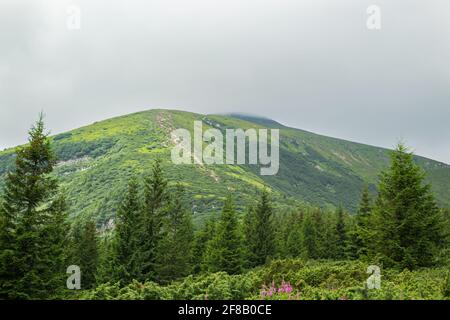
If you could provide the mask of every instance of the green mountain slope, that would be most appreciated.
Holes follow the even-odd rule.
[[[52,137],[53,145],[60,161],[55,171],[67,191],[73,217],[96,216],[98,223],[106,223],[112,218],[130,177],[135,174],[146,174],[155,158],[161,158],[167,174],[172,181],[180,181],[185,187],[197,221],[201,221],[204,216],[215,213],[228,191],[234,193],[240,208],[244,207],[257,191],[265,186],[269,187],[278,205],[289,205],[299,201],[330,207],[342,205],[351,210],[355,210],[363,184],[368,184],[374,189],[378,174],[389,162],[388,150],[323,136],[300,130],[286,127],[269,119],[240,115],[204,115],[178,111],[150,110],[103,121]],[[203,130],[213,127],[223,130],[227,128],[280,128],[280,170],[276,176],[259,176],[259,167],[247,165],[173,165],[170,159],[170,151],[174,144],[170,132],[176,128],[186,128],[192,132],[194,120],[203,120]],[[438,200],[441,205],[450,206],[450,166],[439,162],[416,156],[416,161],[424,168]],[[0,151],[0,175],[2,179],[13,164],[14,150]]]

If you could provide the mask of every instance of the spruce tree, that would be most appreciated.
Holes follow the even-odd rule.
[[[342,259],[346,257],[347,247],[347,237],[345,221],[344,211],[342,207],[338,207],[335,213],[336,215],[336,230],[335,228],[337,244],[336,245],[336,258],[338,259]]]
[[[44,279],[48,279],[46,285],[47,291],[47,295],[51,297],[55,297],[65,289],[66,277],[67,279],[66,270],[68,266],[69,246],[69,242],[68,231],[70,227],[69,223],[67,222],[68,214],[67,215],[68,208],[64,191],[61,191],[53,200],[49,207],[48,214],[46,215],[41,235],[42,239],[45,243],[45,245],[42,249],[41,256],[44,256],[51,261],[45,271],[46,275],[43,276]]]
[[[38,120],[29,132],[29,144],[16,150],[15,169],[7,174],[3,195],[0,206],[1,225],[0,236],[0,297],[5,298],[16,298],[23,299],[46,298],[64,288],[65,283],[59,283],[61,265],[64,258],[66,241],[65,237],[66,233],[64,224],[66,207],[64,197],[58,195],[58,182],[50,175],[56,163],[56,159],[50,145],[41,114]]]
[[[208,244],[213,238],[215,233],[215,229],[216,221],[213,219],[209,219],[201,229],[196,232],[194,236],[193,251],[192,261],[193,267],[193,273],[195,274],[208,271],[208,267],[206,263],[206,253]]]
[[[208,244],[205,260],[206,264],[208,267],[208,271],[213,272],[223,271],[229,274],[237,274],[242,271],[244,260],[242,245],[243,241],[231,196],[230,194],[225,201],[219,221],[217,222],[216,233],[213,239]]]
[[[90,220],[84,226],[81,235],[79,246],[80,260],[81,280],[81,284],[83,289],[90,289],[95,287],[99,261],[98,242],[97,232],[96,225],[94,221]]]
[[[98,264],[96,277],[96,281],[97,285],[108,283],[116,283],[120,282],[114,277],[117,273],[117,265],[115,261],[114,239],[115,235],[113,231],[109,231],[104,233],[99,237],[98,242]]]
[[[362,192],[361,196],[360,205],[359,203],[358,213],[359,217],[364,218],[370,215],[372,208],[371,200],[368,186],[365,186]]]
[[[191,273],[192,269],[192,253],[193,233],[192,214],[187,210],[183,201],[183,192],[182,188],[179,184],[175,193],[166,207],[166,211],[163,218],[161,230],[162,237],[158,243],[156,253],[156,272],[158,281],[164,283],[183,277]]]
[[[164,214],[164,208],[167,204],[169,197],[167,190],[167,183],[161,166],[161,162],[158,158],[153,165],[151,175],[144,179],[144,206],[142,220],[142,226],[139,235],[140,242],[139,245],[139,262],[141,278],[142,281],[156,279],[156,272],[155,268],[156,260],[156,252],[161,236],[161,230]]]
[[[319,256],[319,252],[317,244],[317,232],[316,227],[312,216],[310,213],[306,215],[302,225],[302,235],[301,239],[302,247],[302,257],[306,259],[317,259]]]
[[[256,266],[256,260],[257,258],[254,249],[257,242],[256,231],[256,214],[254,206],[249,206],[246,211],[244,218],[243,224],[244,242],[244,247],[245,265],[248,269]]]
[[[349,233],[349,257],[354,259],[367,257],[369,250],[370,241],[371,233],[370,222],[370,218],[372,210],[372,205],[371,201],[368,187],[367,186],[362,190],[361,198],[358,210],[354,218],[352,227]]]
[[[378,190],[378,197],[374,208],[375,252],[387,266],[394,266],[404,268],[414,268],[432,265],[439,250],[445,243],[444,231],[442,217],[437,207],[429,184],[424,184],[424,172],[414,162],[413,154],[409,152],[403,144],[399,144],[395,151],[391,152],[391,166],[381,174]]]
[[[80,267],[81,275],[81,289],[90,289],[96,286],[98,275],[99,254],[98,245],[99,247],[96,226],[95,222],[89,219],[87,222],[83,221],[74,223],[72,227],[70,239],[70,253],[68,263],[70,265],[75,265]],[[111,261],[107,262],[111,264]]]
[[[337,241],[336,224],[336,219],[335,212],[325,211],[318,209],[313,213],[317,216],[320,216],[322,221],[318,229],[317,226],[318,218],[314,219],[316,228],[317,238],[317,247],[318,247],[317,251],[320,258],[331,259],[336,259],[337,247],[338,239]]]
[[[331,241],[326,237],[330,235],[330,222],[329,215],[324,212],[320,209],[317,208],[312,211],[312,218],[314,226],[315,231],[315,235],[316,258],[333,258],[333,253],[334,247],[332,241],[333,237],[331,234]]]
[[[286,240],[286,254],[290,257],[300,257],[302,249],[301,244],[302,238],[301,227],[303,223],[303,219],[299,218],[295,220],[292,216],[286,225],[289,230],[288,236]]]
[[[120,281],[125,284],[129,283],[134,279],[138,279],[140,275],[139,265],[140,261],[139,240],[140,235],[138,231],[141,226],[142,207],[140,202],[139,193],[139,186],[135,178],[129,181],[126,194],[120,205],[115,223],[114,238],[112,246],[113,253],[112,262],[114,266],[114,273],[113,277],[115,281]]]
[[[272,218],[273,212],[269,198],[268,192],[265,190],[261,193],[261,197],[255,209],[255,227],[254,242],[251,246],[251,249],[254,253],[254,258],[253,265],[255,266],[265,264],[268,258],[272,257],[275,253],[275,235]]]

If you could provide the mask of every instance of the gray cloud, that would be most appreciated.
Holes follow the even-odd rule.
[[[0,4],[0,147],[12,146],[25,141],[27,130],[41,108],[46,111],[48,125],[56,133],[113,116],[150,108],[172,108],[204,113],[245,112],[266,116],[292,126],[327,135],[390,148],[401,137],[419,154],[450,163],[450,64],[450,2],[443,0],[349,1],[299,0],[132,0],[128,1],[86,0],[2,0]],[[369,32],[366,27],[366,8],[375,2],[382,10],[382,30]],[[67,5],[77,4],[82,10],[80,31],[70,31],[66,29]]]

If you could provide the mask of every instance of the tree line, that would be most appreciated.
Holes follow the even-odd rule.
[[[401,144],[391,153],[391,166],[381,174],[376,195],[371,195],[368,188],[363,189],[358,213],[350,214],[340,207],[333,211],[307,206],[295,207],[289,212],[275,212],[268,189],[262,190],[259,197],[242,214],[235,210],[232,193],[225,195],[220,216],[207,220],[201,228],[194,228],[191,211],[184,199],[182,184],[171,185],[165,176],[161,161],[156,160],[150,173],[130,179],[117,212],[113,230],[100,234],[93,220],[69,225],[64,194],[52,172],[56,162],[41,116],[29,133],[29,143],[17,150],[14,169],[7,175],[0,206],[0,298],[19,299],[54,298],[65,294],[66,268],[70,265],[78,265],[81,270],[83,289],[90,289],[107,282],[126,285],[135,280],[141,282],[152,281],[163,284],[194,274],[224,272],[235,274],[266,264],[272,259],[293,257],[330,260],[358,259],[388,267],[413,269],[448,262],[449,246],[449,213],[436,205],[429,185],[424,183],[424,173],[414,162],[413,155]]]

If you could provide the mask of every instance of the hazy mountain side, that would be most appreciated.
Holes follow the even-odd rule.
[[[259,121],[254,117],[203,115],[186,112],[163,110],[151,110],[106,120],[54,136],[53,145],[60,162],[55,170],[68,194],[72,217],[95,216],[100,223],[107,222],[114,214],[128,180],[134,175],[142,175],[149,171],[154,159],[161,158],[168,176],[173,183],[180,182],[186,187],[186,199],[190,202],[197,222],[204,220],[204,216],[213,214],[218,210],[225,195],[229,192],[234,193],[240,211],[254,198],[255,193],[266,185],[272,190],[272,196],[279,206],[294,205],[297,200],[323,206],[343,206],[354,211],[358,202],[361,188],[367,183],[374,189],[378,173],[389,164],[388,150],[327,137],[296,129],[286,127],[267,120]],[[259,176],[259,166],[245,165],[173,165],[170,160],[170,151],[174,144],[170,132],[176,128],[185,128],[193,132],[193,120],[203,120],[204,130],[213,127],[223,130],[227,128],[260,128],[275,127],[280,129],[280,170],[277,176]],[[416,157],[416,161],[425,169],[440,204],[450,206],[450,166],[428,159]],[[13,167],[14,149],[0,151],[0,176],[4,177],[5,173]]]

